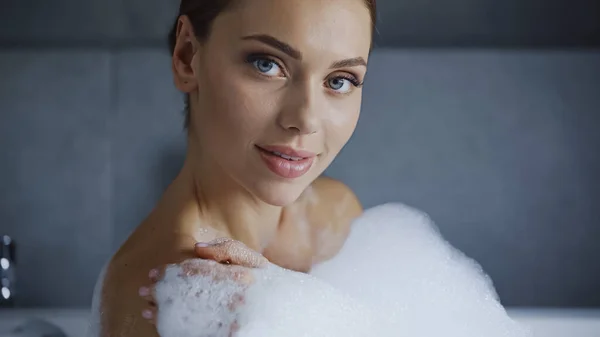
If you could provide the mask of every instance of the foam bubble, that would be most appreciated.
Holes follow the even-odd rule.
[[[434,224],[427,215],[407,206],[396,204],[387,204],[367,210],[353,225],[350,236],[340,252],[335,258],[314,268],[312,274],[324,280],[369,306],[377,308],[385,314],[391,329],[396,331],[395,336],[425,336],[466,337],[470,336],[503,337],[518,337],[531,336],[528,331],[509,318],[499,301],[491,281],[478,264],[453,247],[442,238]]]
[[[158,305],[157,329],[160,336],[185,337],[212,336],[228,336],[237,319],[238,312],[235,305],[243,295],[245,288],[243,284],[230,278],[220,276],[215,268],[216,262],[196,259],[186,261],[185,266],[173,265],[168,267],[162,280],[156,284],[155,299]]]
[[[403,205],[387,204],[369,210],[354,223],[349,239],[337,257],[314,268],[312,275],[301,274],[271,265],[267,268],[253,271],[254,283],[247,289],[232,281],[217,281],[206,275],[186,276],[178,266],[171,267],[157,289],[159,311],[158,328],[161,337],[214,336],[229,336],[226,328],[233,324],[239,325],[238,337],[272,336],[293,337],[413,336],[430,337],[527,337],[530,333],[509,318],[500,303],[490,280],[476,263],[445,242],[426,215]],[[244,294],[244,304],[232,310],[228,305],[235,294]]]
[[[287,270],[272,265],[265,269],[256,272],[256,283],[248,290],[247,305],[241,309],[239,337],[272,336],[303,337],[335,336],[360,337],[371,335],[380,326],[372,318],[376,315],[370,308],[343,292],[323,281],[309,275]]]

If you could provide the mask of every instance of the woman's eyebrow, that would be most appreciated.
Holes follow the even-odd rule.
[[[338,61],[331,63],[333,64],[329,67],[332,69],[342,68],[344,67],[367,66],[367,62],[365,61],[363,57],[354,57],[356,58],[351,58]]]
[[[256,40],[277,49],[295,59],[300,60],[302,59],[302,53],[288,44],[270,35],[264,34],[257,34],[255,35],[251,35],[242,37],[243,40]]]

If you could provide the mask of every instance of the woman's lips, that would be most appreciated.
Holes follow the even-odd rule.
[[[314,161],[316,154],[306,151],[296,150],[289,147],[281,146],[265,146],[263,147],[257,146],[260,154],[267,167],[274,173],[284,178],[297,178],[302,176],[309,171]]]
[[[308,151],[300,150],[296,150],[288,146],[259,146],[259,148],[269,152],[274,152],[279,154],[283,154],[287,156],[301,159],[312,158],[316,156],[316,154]]]

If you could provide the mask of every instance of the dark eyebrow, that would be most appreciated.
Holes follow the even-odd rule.
[[[281,41],[270,35],[262,34],[246,36],[241,39],[246,40],[256,40],[266,44],[277,49],[295,59],[300,60],[302,59],[302,55],[299,51],[292,47],[288,44],[282,41]]]
[[[366,68],[367,64],[363,57],[355,57],[357,58],[352,58],[334,62],[329,68],[333,69],[348,67],[361,66],[365,66]]]

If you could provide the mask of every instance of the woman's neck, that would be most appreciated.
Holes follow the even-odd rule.
[[[282,211],[282,207],[273,206],[265,203],[252,195],[230,177],[214,166],[202,163],[189,154],[180,173],[173,184],[179,200],[184,204],[183,209],[192,210],[192,213],[199,217],[198,221],[193,221],[199,226],[208,226],[236,240],[243,242],[251,248],[259,251],[263,249],[275,234],[279,224]],[[188,228],[188,230],[197,231],[199,228]]]

